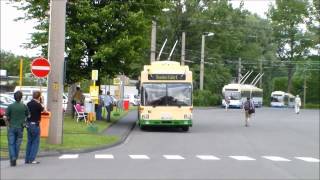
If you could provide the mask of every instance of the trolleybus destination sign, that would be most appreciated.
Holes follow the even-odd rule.
[[[186,75],[184,74],[149,74],[148,76],[148,80],[184,80],[186,79]]]

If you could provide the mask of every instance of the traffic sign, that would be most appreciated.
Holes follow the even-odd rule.
[[[97,81],[98,79],[98,70],[92,70],[92,79],[93,81]]]
[[[40,57],[35,59],[34,59],[31,64],[31,71],[33,75],[39,78],[43,78],[47,76],[49,74],[50,70],[50,64],[48,60],[44,58]]]

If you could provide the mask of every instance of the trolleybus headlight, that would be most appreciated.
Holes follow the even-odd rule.
[[[142,117],[142,119],[149,119],[149,114],[143,114]]]
[[[184,119],[192,119],[192,114],[184,114]]]

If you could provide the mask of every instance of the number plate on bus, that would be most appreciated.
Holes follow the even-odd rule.
[[[171,114],[165,113],[166,114],[161,114],[161,120],[171,120],[172,118]]]

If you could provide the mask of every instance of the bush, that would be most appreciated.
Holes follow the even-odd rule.
[[[219,96],[207,90],[201,90],[203,91],[197,90],[195,90],[193,96],[193,105],[196,106],[210,106],[219,105],[221,100]]]
[[[320,109],[320,104],[307,104],[309,103],[305,104],[304,108],[309,109]]]

